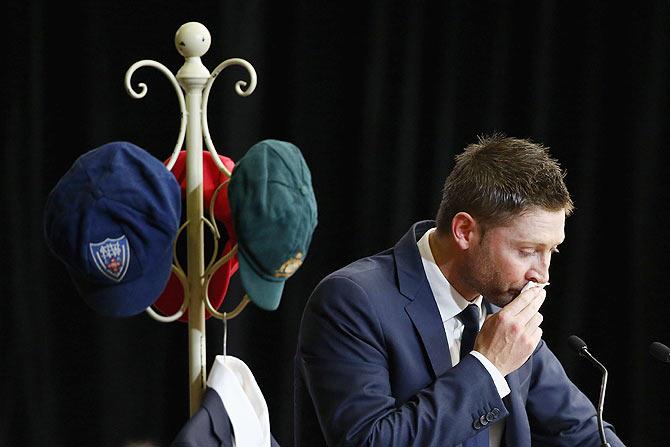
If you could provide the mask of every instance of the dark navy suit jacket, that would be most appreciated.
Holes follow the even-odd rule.
[[[208,387],[203,396],[202,402],[199,408],[181,429],[169,447],[232,447],[232,439],[233,429],[228,414],[222,401],[216,391]],[[271,439],[271,447],[280,447],[273,436]]]
[[[427,221],[415,224],[393,249],[358,261],[326,277],[316,288],[306,305],[301,325],[295,363],[294,414],[296,447],[328,445],[423,446],[454,446],[496,421],[505,418],[504,444],[509,447],[540,446],[600,446],[595,408],[568,378],[558,360],[542,340],[525,365],[506,377],[511,393],[502,400],[488,372],[474,356],[469,355],[452,368],[448,344],[438,309],[425,274],[416,242],[435,222]],[[623,445],[608,425],[606,429],[607,438],[612,447]]]

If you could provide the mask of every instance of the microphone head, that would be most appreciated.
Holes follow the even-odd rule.
[[[583,350],[587,348],[586,344],[582,339],[575,335],[571,335],[567,340],[569,345],[575,352],[579,353]]]
[[[659,342],[652,342],[649,347],[649,353],[655,358],[660,361],[665,362],[670,362],[670,348],[667,346]]]

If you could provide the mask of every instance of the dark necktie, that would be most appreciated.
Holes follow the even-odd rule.
[[[461,361],[473,349],[476,336],[479,331],[479,317],[480,313],[478,305],[470,304],[458,315],[459,320],[464,324],[463,334],[461,340],[460,355]],[[463,442],[463,447],[489,447],[488,430],[482,430],[476,435]]]
[[[474,304],[469,304],[458,316],[459,320],[464,324],[464,330],[461,338],[460,359],[463,359],[467,354],[473,350],[475,339],[479,330],[479,318],[480,312],[478,306]]]

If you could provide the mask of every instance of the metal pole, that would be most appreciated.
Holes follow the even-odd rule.
[[[199,58],[209,49],[211,41],[209,31],[200,23],[190,22],[181,26],[174,37],[177,50],[185,57],[185,63],[176,74],[176,78],[186,93],[187,126],[186,131],[186,161],[187,177],[186,198],[188,227],[187,232],[187,278],[190,300],[188,312],[189,354],[189,389],[190,415],[194,414],[200,405],[206,382],[206,354],[205,309],[202,301],[205,269],[204,250],[202,155],[203,139],[201,116],[202,106],[202,92],[211,75]]]

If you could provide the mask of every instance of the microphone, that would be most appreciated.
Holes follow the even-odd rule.
[[[588,351],[586,343],[581,339],[575,335],[571,335],[568,339],[568,343],[575,352],[581,356],[586,358],[594,364],[602,373],[601,385],[599,399],[597,410],[598,429],[601,442],[601,447],[610,447],[610,444],[607,442],[604,429],[603,416],[602,417],[603,412],[604,402],[608,373],[605,367]]]
[[[669,347],[659,342],[652,342],[649,347],[649,352],[652,356],[658,360],[666,363],[670,362],[670,349]]]

